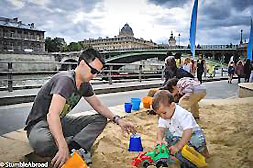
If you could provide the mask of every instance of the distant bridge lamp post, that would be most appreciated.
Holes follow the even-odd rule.
[[[241,28],[241,37],[240,44],[242,49],[241,58],[244,58],[244,47],[242,39],[242,35],[243,31]]]
[[[180,33],[178,34],[179,40],[179,49],[180,47],[180,35],[181,37]]]

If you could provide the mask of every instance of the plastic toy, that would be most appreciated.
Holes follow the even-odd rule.
[[[136,133],[138,134],[132,134],[130,137],[129,149],[127,149],[131,152],[139,152],[143,151],[142,143],[141,142],[141,138],[140,134]]]
[[[205,157],[195,150],[194,148],[187,145],[185,145],[182,149],[182,151],[181,152],[183,157],[195,165],[199,168],[202,167],[206,167],[207,165],[207,163],[205,161]]]
[[[137,157],[133,158],[132,163],[133,166],[135,166],[139,168],[146,168],[150,165],[155,165],[157,168],[162,167],[167,167],[171,164],[175,163],[175,161],[170,153],[170,149],[164,144],[160,144],[162,145],[157,145],[153,152],[140,152]],[[205,157],[198,152],[192,147],[187,146],[186,144],[182,149],[182,151],[177,153],[177,154],[173,157],[178,159],[181,163],[181,168],[198,168],[205,167],[208,165],[205,161]]]
[[[86,160],[88,164],[89,163],[92,161],[88,158],[87,159],[87,155],[83,149],[81,149],[72,151],[74,153],[72,153],[70,158],[67,161],[61,168],[88,168],[87,163],[86,165]]]
[[[156,166],[157,168],[162,167],[166,167],[172,163],[174,163],[174,159],[173,161],[171,154],[170,156],[170,151],[165,144],[160,144],[162,145],[157,145],[153,152],[143,152],[139,153],[139,155],[135,158],[133,158],[132,163],[133,166],[146,168],[151,164]]]

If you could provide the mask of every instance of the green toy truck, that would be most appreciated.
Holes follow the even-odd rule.
[[[163,167],[167,167],[171,164],[175,162],[174,161],[171,156],[170,153],[170,148],[169,150],[165,144],[161,144],[156,146],[153,152],[143,152],[139,153],[139,155],[135,158],[133,158],[132,164],[133,166],[146,168],[150,165],[152,164],[156,166],[158,168]]]

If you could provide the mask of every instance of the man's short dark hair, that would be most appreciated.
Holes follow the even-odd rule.
[[[103,65],[103,66],[105,65],[105,61],[104,60],[103,55],[96,50],[92,48],[87,48],[89,49],[84,50],[79,57],[78,64],[79,65],[81,61],[81,60],[85,60],[89,63],[95,60],[96,58],[100,60],[100,61]]]
[[[160,90],[162,91],[158,91],[154,96],[152,103],[152,107],[154,111],[157,111],[159,109],[161,102],[163,105],[167,105],[169,103],[170,105],[173,101],[174,103],[174,98],[172,94],[169,91],[165,90]]]

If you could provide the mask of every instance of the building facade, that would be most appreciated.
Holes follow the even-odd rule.
[[[105,50],[110,50],[131,49],[146,48],[150,48],[155,47],[158,45],[155,43],[151,41],[153,40],[148,41],[143,39],[144,38],[135,38],[134,35],[132,28],[127,24],[125,24],[123,28],[120,31],[118,36],[114,36],[113,38],[107,38],[109,37],[104,38],[92,39],[84,39],[84,41],[81,41],[84,45],[91,46],[95,49],[102,51]]]
[[[171,35],[168,41],[170,47],[171,46],[173,47],[176,46],[176,40],[174,36],[173,37],[173,32],[171,30]]]
[[[238,46],[238,54],[240,59],[245,60],[247,59],[247,49],[248,43],[244,42],[246,43],[240,43]]]
[[[44,53],[45,51],[45,46],[44,33],[45,31],[38,30],[34,27],[34,23],[28,24],[24,24],[16,18],[11,19],[9,18],[0,17],[0,52],[3,53]]]

